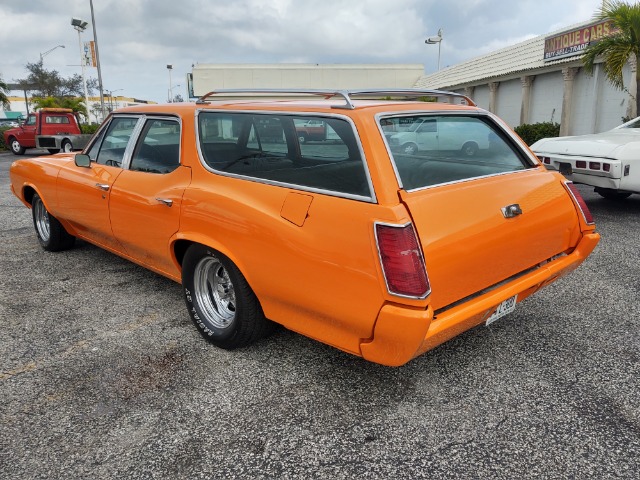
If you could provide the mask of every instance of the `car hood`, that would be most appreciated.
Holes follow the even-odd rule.
[[[629,129],[618,129],[601,133],[578,136],[547,138],[535,142],[530,148],[537,154],[559,154],[594,157],[606,157],[613,158],[617,149],[632,142],[640,142],[640,131]]]

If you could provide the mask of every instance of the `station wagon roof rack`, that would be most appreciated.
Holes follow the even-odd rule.
[[[400,99],[410,101],[436,101],[441,102],[444,97],[447,104],[456,102],[463,105],[477,106],[470,98],[464,95],[449,91],[422,89],[360,89],[348,90],[344,89],[338,90],[306,89],[219,89],[207,93],[199,98],[195,103],[200,104],[207,103],[215,97],[254,98],[286,98],[310,96],[319,96],[328,99],[335,97],[343,97],[345,105],[336,106],[332,108],[355,109],[352,99],[396,100]]]

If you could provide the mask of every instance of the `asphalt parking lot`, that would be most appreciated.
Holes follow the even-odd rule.
[[[42,251],[33,232],[30,212],[9,192],[8,169],[15,156],[0,152],[0,479],[98,478],[408,478],[637,478],[640,474],[640,194],[616,204],[580,187],[602,235],[601,243],[579,270],[519,304],[515,312],[487,327],[476,328],[398,369],[371,364],[283,329],[250,348],[229,352],[205,344],[188,318],[179,285],[81,241],[73,250],[54,254]]]

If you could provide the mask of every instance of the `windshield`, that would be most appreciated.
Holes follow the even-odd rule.
[[[522,170],[533,166],[524,153],[511,141],[507,135],[488,118],[475,115],[425,115],[389,116],[380,119],[380,126],[384,134],[402,186],[407,191],[435,185],[478,177]]]

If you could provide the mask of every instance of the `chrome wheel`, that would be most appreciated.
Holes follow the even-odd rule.
[[[49,214],[40,198],[37,198],[33,205],[34,213],[34,221],[38,234],[43,242],[48,242],[51,234]]]
[[[70,142],[66,141],[65,140],[62,144],[62,151],[66,153],[68,153],[72,152],[72,145]]]
[[[222,329],[228,328],[236,318],[236,296],[234,286],[230,279],[227,271],[218,258],[214,256],[203,257],[197,264],[194,273],[194,294],[204,316],[215,328]]]

